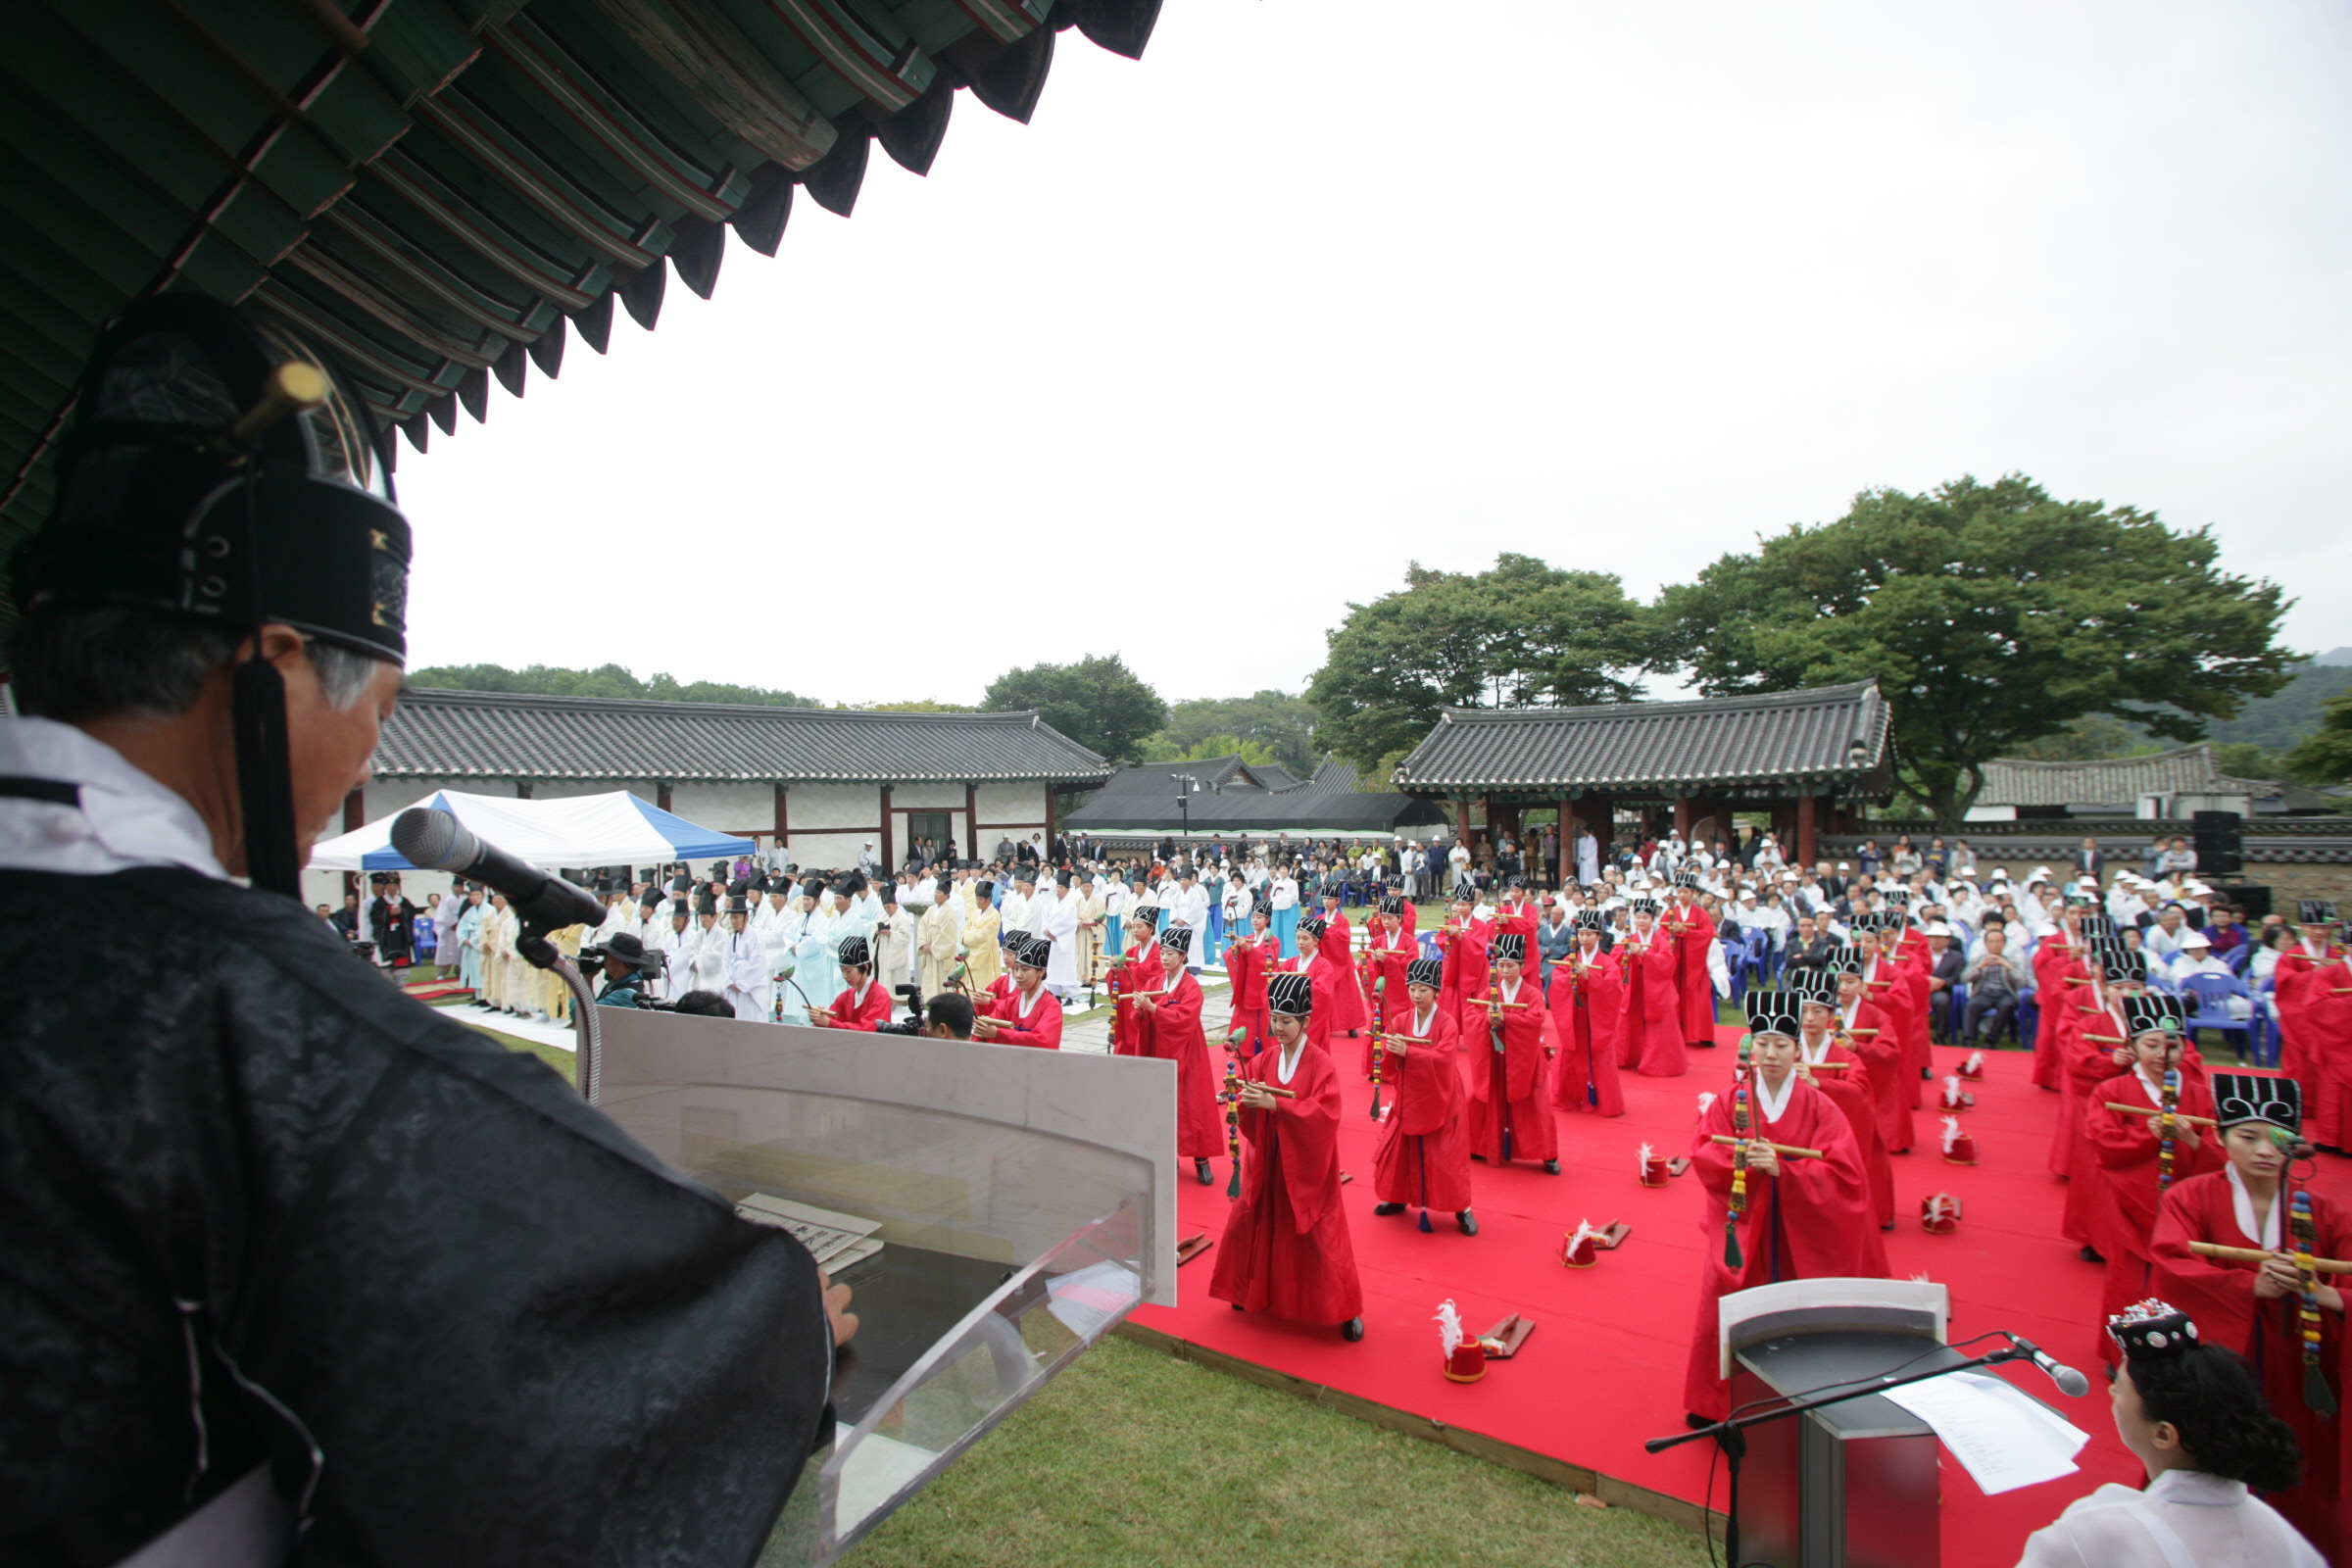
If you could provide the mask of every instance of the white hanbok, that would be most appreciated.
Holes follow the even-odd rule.
[[[766,1022],[772,1017],[773,989],[764,937],[750,930],[746,930],[740,933],[728,929],[723,949],[724,984],[722,995],[739,1020]]]
[[[1080,900],[1074,889],[1063,891],[1044,912],[1043,934],[1054,944],[1048,962],[1045,985],[1058,996],[1073,994],[1079,983],[1076,964],[1078,914]]]
[[[2160,1474],[2142,1491],[2110,1482],[2068,1505],[2056,1521],[2030,1536],[2017,1568],[2323,1568],[2323,1556],[2271,1506],[2251,1494],[2244,1484],[2198,1471],[2173,1470]]]

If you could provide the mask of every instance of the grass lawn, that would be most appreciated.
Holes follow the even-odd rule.
[[[856,1568],[948,1568],[952,1565],[1019,1564],[1023,1568],[1183,1568],[1319,1563],[1357,1565],[1481,1564],[1483,1568],[1668,1568],[1706,1562],[1700,1537],[1624,1508],[1595,1508],[1560,1487],[1416,1440],[1112,1337],[1089,1352],[843,1559]]]

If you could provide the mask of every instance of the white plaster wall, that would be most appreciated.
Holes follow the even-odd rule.
[[[921,783],[903,786],[893,791],[893,808],[912,808],[926,810],[960,809],[964,804],[964,790],[961,784]]]
[[[760,784],[681,784],[674,787],[668,810],[700,826],[730,834],[760,833],[772,838],[775,814],[772,785]],[[647,798],[659,806],[659,794],[649,792]]]
[[[977,822],[984,833],[1000,824],[1018,823],[1041,823],[1045,820],[1047,790],[1041,783],[983,783],[976,788]],[[1036,829],[1023,829],[1021,836]]]
[[[790,855],[793,861],[806,870],[825,868],[847,869],[856,866],[859,847],[872,835],[858,832],[805,833],[798,829],[797,824],[790,836]],[[879,857],[880,845],[876,839],[876,852]]]
[[[805,833],[827,829],[867,830],[878,825],[880,812],[880,786],[871,784],[798,784],[788,790],[788,809],[790,833],[796,848]]]

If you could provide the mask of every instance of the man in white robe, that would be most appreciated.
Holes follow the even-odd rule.
[[[1044,905],[1042,934],[1053,946],[1046,971],[1046,987],[1064,1003],[1073,1002],[1080,981],[1076,964],[1078,914],[1081,901],[1068,873],[1061,873],[1041,900]]]
[[[948,978],[956,968],[960,943],[959,903],[948,885],[935,885],[932,906],[924,910],[916,926],[916,983],[926,999],[946,992]]]
[[[1208,892],[1200,885],[1197,868],[1188,863],[1182,871],[1172,909],[1172,917],[1186,926],[1191,934],[1187,957],[1187,969],[1197,975],[1208,961],[1206,930],[1209,902]]]
[[[693,984],[688,988],[723,994],[726,988],[728,931],[722,925],[715,901],[706,894],[700,901],[690,930],[694,946],[690,969]]]
[[[739,1020],[766,1022],[772,1017],[772,981],[764,939],[750,929],[750,913],[746,903],[736,901],[726,918],[728,928],[722,952],[724,984],[721,994]]]

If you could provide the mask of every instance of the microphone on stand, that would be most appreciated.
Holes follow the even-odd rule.
[[[390,839],[396,852],[417,868],[447,871],[459,877],[479,880],[504,895],[525,924],[552,931],[576,924],[600,925],[606,911],[592,893],[529,865],[467,830],[449,810],[422,806],[407,809],[394,819]]]
[[[2004,1337],[2018,1349],[2027,1353],[2033,1362],[2051,1378],[2061,1393],[2071,1396],[2082,1396],[2088,1393],[2089,1382],[2082,1372],[2061,1363],[2028,1340],[2002,1330]]]

